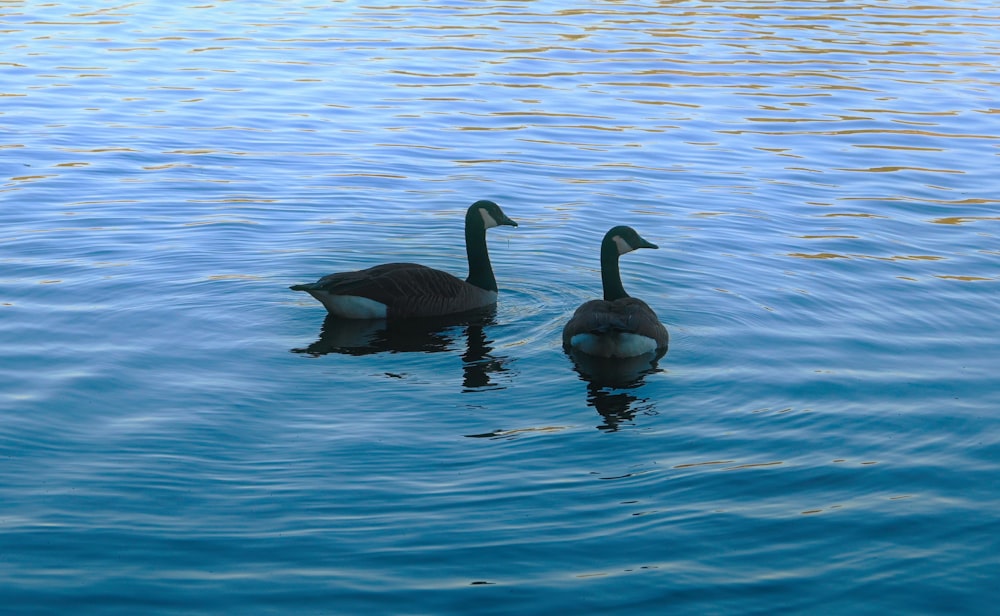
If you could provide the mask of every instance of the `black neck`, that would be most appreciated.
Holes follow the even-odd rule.
[[[601,254],[601,271],[604,299],[607,301],[613,301],[624,298],[629,297],[622,285],[619,267],[619,254],[617,246],[613,241],[606,241],[602,243]]]
[[[481,222],[467,220],[465,229],[467,254],[469,266],[469,276],[465,281],[488,291],[498,292],[497,285],[490,261],[486,243],[486,230]]]

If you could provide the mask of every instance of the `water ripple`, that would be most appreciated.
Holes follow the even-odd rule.
[[[19,566],[0,571],[4,603],[12,612],[139,611],[412,612],[431,613],[545,611],[585,604],[593,613],[656,612],[666,599],[678,613],[806,611],[821,603],[829,612],[919,612],[934,604],[969,613],[989,611],[997,464],[996,291],[997,8],[987,3],[582,3],[513,3],[134,3],[111,6],[3,2],[0,101],[0,341],[0,431],[4,548]],[[465,275],[462,211],[479,197],[497,200],[521,226],[488,239],[501,297],[490,318],[416,328],[329,322],[322,307],[287,290],[288,284],[390,261],[414,261]],[[630,224],[662,248],[622,257],[624,288],[649,302],[672,333],[668,355],[616,382],[598,381],[561,349],[560,330],[578,304],[600,295],[599,241],[616,224]]]

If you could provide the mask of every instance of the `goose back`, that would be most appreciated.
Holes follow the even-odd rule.
[[[654,311],[642,299],[626,297],[611,301],[601,299],[587,301],[577,309],[563,330],[563,346],[568,350],[574,347],[587,354],[602,357],[631,357],[655,352],[660,353],[667,347],[669,338],[667,330],[659,321]]]
[[[429,317],[471,311],[496,303],[497,293],[480,288],[443,271],[413,263],[392,263],[375,266],[364,270],[331,274],[314,283],[295,286],[291,289],[306,291],[323,304],[331,314],[347,318],[380,318],[397,319]]]

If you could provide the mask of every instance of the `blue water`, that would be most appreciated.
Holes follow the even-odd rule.
[[[1000,8],[989,2],[583,2],[231,2],[173,3],[144,0],[125,4],[0,2],[0,604],[12,614],[586,614],[990,614],[998,603],[1000,399],[997,299],[999,276]],[[323,306],[287,286],[388,261],[415,261],[465,276],[462,212],[480,198],[494,199],[521,226],[491,230],[488,241],[502,297],[495,313],[474,321],[399,330],[325,323]],[[608,385],[582,376],[561,350],[559,331],[577,305],[600,294],[598,241],[615,224],[629,224],[661,248],[622,257],[623,285],[652,306],[671,332],[670,352],[635,382]]]

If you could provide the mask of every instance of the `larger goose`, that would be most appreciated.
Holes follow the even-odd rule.
[[[669,338],[667,330],[659,321],[654,311],[643,300],[628,296],[622,285],[619,268],[619,256],[640,248],[659,248],[645,239],[629,226],[616,226],[608,231],[601,244],[600,259],[604,299],[587,301],[578,308],[563,330],[563,346],[568,352],[577,351],[594,357],[617,358],[637,357],[651,352],[660,355],[666,351]]]
[[[470,311],[493,305],[497,299],[498,289],[488,254],[485,235],[487,229],[501,225],[517,227],[517,223],[507,217],[496,203],[481,199],[470,206],[465,217],[466,248],[469,266],[469,277],[464,281],[446,272],[413,263],[389,263],[357,271],[330,274],[313,283],[290,286],[292,290],[307,292],[323,304],[330,314],[348,319],[399,319],[440,316]]]

